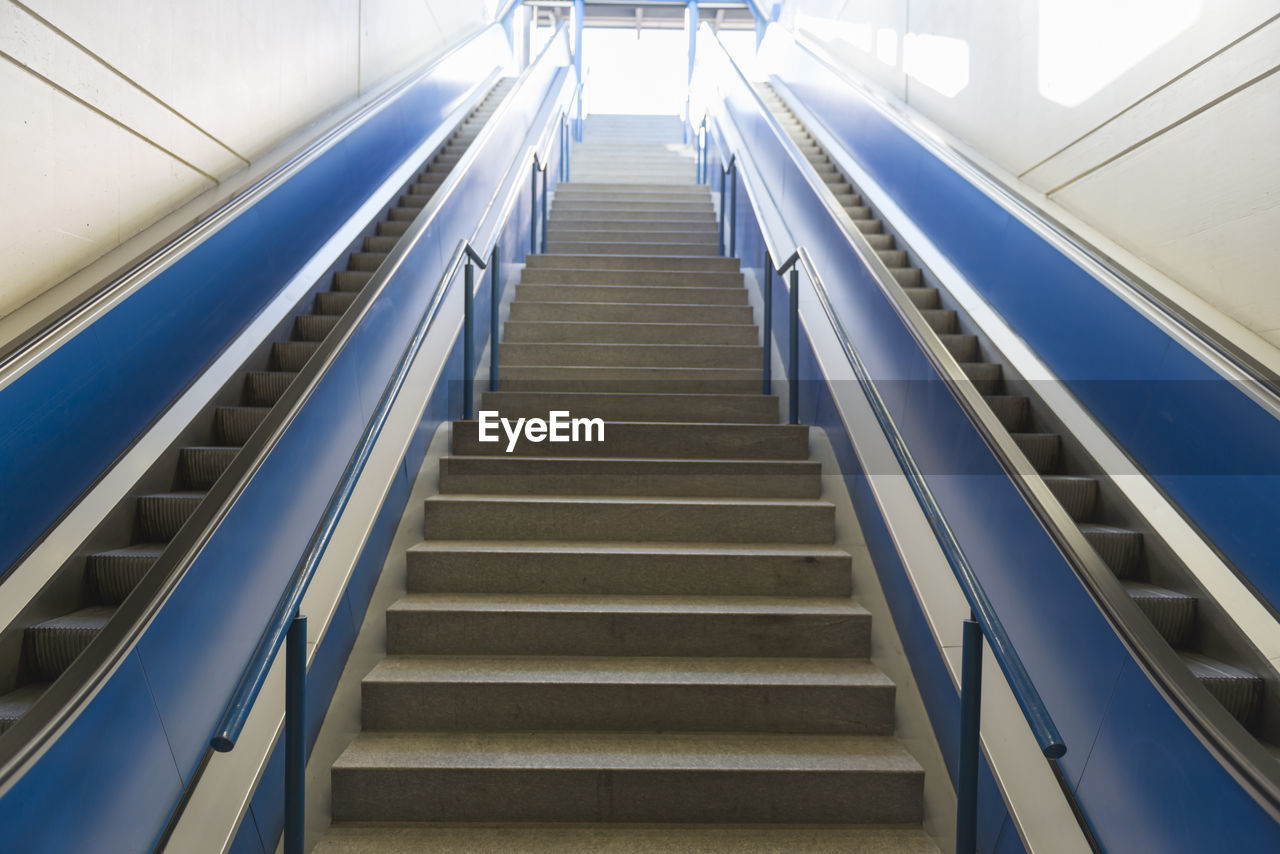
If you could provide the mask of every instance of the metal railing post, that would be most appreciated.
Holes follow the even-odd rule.
[[[535,155],[531,169],[531,194],[530,245],[529,252],[534,253],[538,252],[537,234],[538,212],[538,187],[537,183],[538,175],[538,163]]]
[[[489,391],[498,391],[499,353],[499,329],[500,279],[499,247],[496,242],[491,254],[490,267],[491,301],[490,334],[491,334],[490,351]]]
[[[722,181],[719,193],[719,244],[721,251],[731,255],[726,250],[727,245],[725,238],[726,209],[725,205],[726,201],[726,187],[728,172],[728,168],[722,169]]]
[[[730,198],[729,209],[730,210],[728,223],[729,237],[728,256],[734,256],[736,248],[736,207],[737,187],[736,174],[737,170],[736,157],[730,163],[730,187],[729,194]]]
[[[961,726],[957,787],[956,854],[974,854],[976,847],[981,688],[981,672],[983,637],[980,625],[973,617],[963,622],[961,681]]]
[[[472,419],[473,409],[473,395],[474,357],[473,349],[474,329],[474,264],[468,259],[464,272],[464,319],[463,342],[463,420]]]
[[[763,287],[764,306],[763,317],[763,393],[767,395],[771,393],[772,312],[772,290],[773,264],[770,254],[766,249],[764,258]]]
[[[544,255],[547,251],[547,228],[548,206],[547,198],[548,192],[547,184],[548,180],[548,166],[544,164],[541,170],[542,174],[541,191],[541,251]]]
[[[799,279],[799,271],[794,266],[790,272],[789,335],[788,383],[790,424],[799,424],[799,368],[798,357],[799,295],[798,291]]]
[[[283,848],[285,854],[303,854],[305,826],[306,724],[306,657],[307,617],[295,613],[287,635],[285,653],[286,659],[285,738],[285,814]]]

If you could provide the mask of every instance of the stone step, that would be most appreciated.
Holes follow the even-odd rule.
[[[634,254],[660,256],[675,255],[720,255],[718,242],[682,242],[668,241],[647,243],[638,241],[581,241],[564,238],[549,238],[547,244],[549,251],[570,253],[621,254]]]
[[[513,365],[503,369],[499,381],[499,390],[514,391],[708,394],[748,394],[760,391],[762,386],[762,369],[630,367],[533,366]]]
[[[632,243],[655,244],[700,244],[719,245],[719,236],[715,223],[707,223],[705,227],[699,230],[686,229],[674,230],[602,230],[553,224],[549,225],[547,235],[549,245],[567,242],[584,244],[591,243],[622,244]]]
[[[533,254],[526,257],[525,270],[548,268],[560,270],[583,268],[596,270],[611,269],[634,271],[674,272],[740,273],[740,263],[738,259],[719,256],[665,257],[642,256]]]
[[[522,282],[516,286],[515,300],[537,302],[569,302],[573,303],[592,302],[615,303],[722,305],[745,305],[749,302],[745,288],[724,286],[710,287],[700,285],[618,284],[534,284]]]
[[[851,595],[850,554],[833,546],[757,544],[672,544],[613,542],[432,540],[411,547],[407,555],[407,586],[412,592],[528,594],[643,595],[659,590],[673,596],[847,597]]]
[[[627,731],[782,732],[789,733],[887,735],[893,730],[894,684],[866,660],[763,658],[622,658],[503,656],[391,656],[379,663],[362,681],[362,724],[365,731]]]
[[[548,215],[550,223],[567,222],[592,222],[611,221],[617,223],[645,222],[676,223],[693,222],[718,224],[718,220],[714,211],[674,211],[648,210],[641,208],[615,211],[586,208],[569,211],[557,211],[554,205]]]
[[[626,323],[550,322],[510,321],[504,325],[502,347],[514,342],[557,342],[635,344],[674,344],[683,343],[703,345],[722,344],[753,345],[760,335],[755,326],[750,324],[731,325],[723,324],[663,323],[652,324]]]
[[[522,455],[554,457],[610,457],[614,458],[797,460],[808,459],[808,428],[802,425],[776,424],[721,424],[709,431],[704,423],[639,421],[635,422],[605,422],[603,441],[555,443],[545,442],[531,443],[521,438],[514,452]],[[452,423],[451,451],[456,454],[492,455],[494,443],[478,441],[478,420],[459,420]],[[583,410],[574,413],[576,417],[585,417],[587,413]]]
[[[753,309],[748,305],[666,304],[540,301],[528,300],[511,303],[511,320],[529,321],[619,322],[624,323],[696,323],[741,325],[753,323]]]
[[[497,410],[503,417],[547,417],[550,410],[564,410],[612,421],[777,424],[779,411],[777,395],[746,394],[738,395],[629,394],[486,391],[481,394],[479,410]]]
[[[817,499],[821,494],[821,465],[814,461],[570,458],[521,457],[502,454],[506,441],[495,447],[494,456],[464,455],[441,458],[439,493],[523,495],[788,498]]]
[[[745,822],[905,824],[922,821],[923,770],[894,739],[882,736],[683,733],[517,733],[365,733],[358,736],[333,765],[332,808],[334,821],[469,821]]]
[[[598,854],[750,854],[787,851],[808,854],[847,854],[851,852],[875,852],[879,854],[939,854],[934,841],[918,828],[883,826],[799,825],[732,825],[581,823],[389,824],[339,823],[333,824],[312,854],[418,854],[426,850],[438,854],[566,854],[571,851]]]
[[[508,341],[500,346],[500,365],[504,368],[511,366],[543,366],[564,365],[609,367],[613,366],[748,369],[762,365],[763,349],[759,345],[568,343],[543,343]]]
[[[870,614],[851,600],[832,598],[726,596],[722,597],[408,593],[387,610],[387,650],[389,655],[524,655],[866,658],[870,647]]]
[[[611,267],[601,264],[597,267],[577,266],[558,268],[540,266],[527,268],[521,272],[521,284],[648,285],[714,287],[741,289],[745,286],[742,272],[722,270],[670,270],[623,267]]]
[[[425,499],[424,531],[426,539],[551,540],[690,542],[762,542],[831,544],[834,540],[834,506],[816,499],[716,498],[640,498],[626,496],[486,495],[444,494]]]

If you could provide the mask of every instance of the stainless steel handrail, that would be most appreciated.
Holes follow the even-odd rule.
[[[1280,763],[1266,746],[1259,742],[1208,692],[1144,615],[1028,462],[950,354],[914,310],[879,259],[799,153],[755,89],[721,45],[719,54],[738,80],[751,93],[755,106],[826,210],[839,223],[854,252],[858,255],[899,317],[957,400],[1081,581],[1100,607],[1130,653],[1183,721],[1237,778],[1246,783],[1253,798],[1273,815],[1280,819]]]

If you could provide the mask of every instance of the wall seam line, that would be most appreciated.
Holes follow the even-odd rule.
[[[1020,179],[1058,156],[1159,93],[1272,24],[1280,20],[1280,14],[1276,14],[1247,32],[1223,46],[1119,111],[1017,175]]]
[[[90,57],[110,72],[143,94],[148,98],[247,165],[251,162],[238,152],[193,121],[81,43],[25,5],[19,0],[10,0],[14,6],[20,9],[51,31]]]
[[[219,184],[218,179],[163,146],[122,122],[86,100],[78,96],[67,89],[4,51],[0,51],[0,57],[34,77],[40,80],[63,95],[110,122],[136,138],[164,153],[215,184]]]
[[[1279,64],[1222,94],[1166,126],[1139,140],[1112,156],[1046,192],[1045,196],[1049,196],[1101,169],[1164,134],[1280,71]]]

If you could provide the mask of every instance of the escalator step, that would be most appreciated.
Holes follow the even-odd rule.
[[[895,241],[893,235],[887,234],[863,234],[872,248],[878,250],[883,250],[892,249],[895,245]]]
[[[0,734],[2,734],[29,710],[49,686],[44,682],[26,684],[0,697]]]
[[[1052,471],[1057,464],[1060,442],[1060,437],[1053,433],[1024,433],[1020,432],[1011,434],[1015,442],[1037,472],[1043,474]]]
[[[118,606],[129,594],[160,557],[164,548],[163,544],[148,543],[90,554],[86,561],[86,574],[100,604]]]
[[[406,233],[412,222],[404,221],[383,221],[378,224],[377,229],[377,234],[381,236],[401,236]]]
[[[348,266],[349,271],[372,272],[376,271],[386,257],[386,253],[362,252],[351,253]]]
[[[300,341],[321,341],[330,333],[341,319],[335,315],[317,314],[299,315],[295,320],[293,340]]]
[[[146,543],[169,542],[195,510],[204,496],[204,492],[179,492],[147,495],[140,496],[137,500],[137,540]]]
[[[399,197],[398,203],[401,208],[415,208],[420,209],[425,207],[431,200],[433,194],[407,194]]]
[[[318,314],[333,315],[340,315],[345,313],[358,296],[358,292],[323,291],[316,294],[314,305],[314,312]]]
[[[1085,524],[1079,527],[1086,538],[1104,561],[1119,578],[1124,579],[1131,578],[1138,568],[1143,553],[1143,535],[1135,531],[1103,525]]]
[[[881,221],[876,219],[860,219],[855,217],[853,220],[854,224],[864,235],[873,234],[881,234],[883,231],[883,225]]]
[[[280,371],[256,371],[246,374],[242,399],[245,405],[256,407],[265,406],[273,406],[281,397],[296,376],[296,373]]]
[[[433,174],[447,174],[452,171],[454,164],[452,163],[441,163],[437,161],[433,161],[427,168],[426,172]]]
[[[372,278],[373,271],[338,271],[334,273],[333,290],[347,292],[356,292],[364,288]]]
[[[209,490],[238,454],[239,448],[204,446],[189,446],[181,449],[179,456],[178,481],[186,490]]]
[[[1043,480],[1076,523],[1088,520],[1093,516],[1097,494],[1097,482],[1094,478],[1084,476],[1044,475]],[[1027,398],[1017,398],[1025,402]]]
[[[1264,687],[1264,680],[1256,674],[1195,653],[1181,652],[1180,656],[1195,676],[1215,698],[1219,700],[1234,717],[1246,727],[1252,726],[1262,706]]]
[[[879,222],[875,217],[870,207],[850,204],[844,208],[847,214],[854,220],[862,220]]]
[[[961,362],[961,367],[979,394],[987,395],[996,393],[999,389],[1002,373],[1000,364],[996,364],[977,362]]]
[[[114,613],[115,609],[108,606],[94,606],[26,627],[24,638],[24,650],[28,666],[36,679],[40,681],[54,681],[88,645],[106,624]]]
[[[975,362],[978,357],[977,337],[973,335],[944,333],[938,336],[951,354],[960,362]]]
[[[225,446],[243,446],[270,411],[271,407],[259,407],[242,406],[238,407],[218,407],[215,411],[215,434],[219,442]]]
[[[286,342],[277,342],[272,345],[272,363],[275,370],[290,372],[299,372],[320,346],[319,342],[309,342],[290,341]]]
[[[899,284],[905,287],[922,287],[924,283],[922,272],[920,269],[911,267],[891,267],[890,271]]]
[[[391,252],[399,242],[399,236],[369,236],[364,239],[363,244],[363,248],[365,252],[387,253]]]
[[[1029,400],[1023,396],[1001,395],[986,395],[985,400],[1004,428],[1012,433],[1020,432],[1025,424],[1027,415],[1029,411]]]
[[[881,260],[889,267],[906,267],[908,263],[907,253],[903,250],[882,250],[877,253]]]
[[[921,288],[903,288],[903,290],[912,301],[918,309],[936,309],[940,307],[939,292],[934,288]]]
[[[1197,601],[1195,596],[1139,582],[1125,582],[1125,587],[1130,596],[1168,643],[1175,648],[1186,646],[1191,639],[1196,623]]]
[[[443,182],[441,181],[432,181],[428,182],[418,182],[411,184],[409,190],[411,195],[425,197],[428,199],[433,196]]]
[[[420,208],[412,208],[394,207],[389,210],[388,217],[391,221],[395,221],[410,222],[418,216]]]
[[[921,314],[935,332],[942,333],[951,333],[957,328],[957,314],[955,310],[941,309],[921,309]]]

